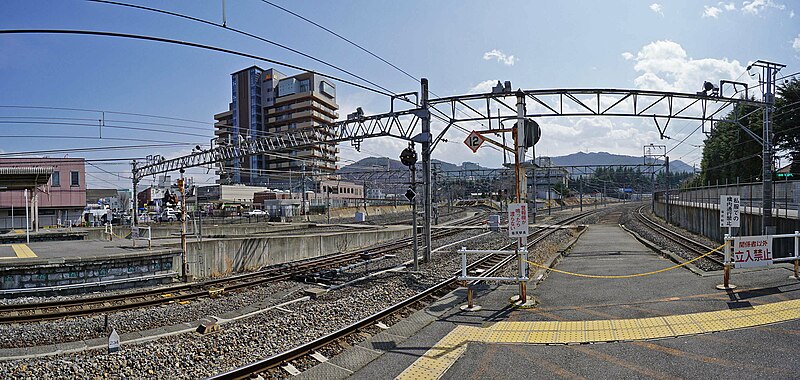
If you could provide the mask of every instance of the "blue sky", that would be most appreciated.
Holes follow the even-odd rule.
[[[787,64],[782,74],[796,73],[800,64],[800,3],[772,0],[721,2],[687,1],[662,2],[610,1],[272,1],[338,32],[417,77],[428,77],[432,91],[441,97],[485,90],[497,80],[510,80],[515,88],[632,88],[696,92],[705,80],[733,79],[742,74],[749,61],[763,59]],[[150,144],[207,142],[212,135],[213,114],[226,110],[230,99],[230,73],[250,65],[272,67],[268,63],[207,51],[159,43],[90,36],[38,35],[0,35],[0,106],[16,105],[103,110],[163,116],[158,118],[106,113],[106,125],[123,128],[105,128],[101,140],[96,123],[104,115],[94,112],[0,107],[0,151],[9,152],[146,144],[138,140],[153,140]],[[202,43],[255,54],[335,75],[346,75],[285,50],[220,29],[154,13],[79,0],[50,1],[4,0],[0,5],[0,29],[77,29],[142,34]],[[399,93],[420,89],[412,79],[341,40],[259,0],[227,0],[226,24],[292,47],[349,70]],[[607,151],[612,153],[640,155],[643,143],[660,143],[672,147],[696,128],[695,123],[675,123],[671,140],[660,140],[651,119],[558,119],[542,120],[543,138],[537,146],[537,155],[561,155],[581,151]],[[499,153],[487,148],[474,154],[461,143],[463,136],[454,131],[433,156],[453,162],[470,161],[496,167],[503,161]],[[337,89],[341,116],[362,106],[368,114],[389,111],[387,98],[339,83]],[[222,23],[222,0],[130,2],[154,7]],[[127,186],[128,164],[99,164],[87,168],[89,187]],[[398,140],[378,139],[364,142],[360,154],[342,143],[342,166],[367,155],[385,155],[395,159],[404,144]],[[70,157],[105,158],[142,157],[152,153],[170,156],[189,152],[189,146],[71,153]],[[699,130],[670,153],[671,158],[698,164],[703,136]],[[190,172],[199,184],[213,182],[213,176],[200,169]],[[129,129],[133,128],[162,129],[169,133]],[[279,68],[291,75],[295,70]]]

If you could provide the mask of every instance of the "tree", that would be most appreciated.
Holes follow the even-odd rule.
[[[787,157],[792,161],[791,172],[796,173],[800,173],[800,80],[795,78],[778,87],[776,103],[776,109],[774,113],[774,133],[773,142],[777,156]]]
[[[757,136],[762,136],[762,111],[758,107],[737,105],[726,115],[725,120],[738,120],[739,124],[731,122],[717,122],[710,135],[705,141],[701,163],[700,184],[732,182],[739,180],[743,182],[755,180],[761,176],[761,162],[760,158],[761,145],[743,129],[747,129]]]

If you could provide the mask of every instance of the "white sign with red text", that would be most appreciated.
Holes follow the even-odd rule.
[[[733,252],[732,259],[735,268],[745,268],[765,266],[772,264],[773,259],[772,246],[772,236],[766,235],[764,236],[754,236],[736,237],[733,241]]]
[[[508,206],[508,223],[509,237],[526,237],[529,232],[527,208],[527,203],[510,203]]]

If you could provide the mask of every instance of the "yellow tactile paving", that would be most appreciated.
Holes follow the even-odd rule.
[[[422,379],[438,379],[465,352],[468,342],[478,342],[516,344],[570,344],[655,339],[708,333],[750,327],[796,319],[800,319],[800,300],[790,300],[743,309],[727,310],[650,318],[610,320],[576,321],[499,322],[484,328],[465,326],[458,326],[397,377],[400,379],[411,380]]]
[[[533,329],[535,330],[542,331],[557,331],[559,326],[560,321],[538,321],[540,322],[535,322]]]
[[[609,320],[597,320],[593,321],[585,321],[585,326],[586,330],[609,330],[612,328],[611,321]]]
[[[11,246],[15,253],[18,258],[34,258],[38,256],[25,244],[12,244]]]
[[[652,318],[646,318],[638,319],[637,322],[638,322],[640,327],[645,328],[649,328],[661,326],[666,326],[667,324],[666,320],[662,317],[654,317]]]

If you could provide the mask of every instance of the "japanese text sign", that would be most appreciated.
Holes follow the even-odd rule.
[[[754,236],[736,237],[733,241],[733,253],[732,258],[735,268],[743,268],[765,266],[772,264],[773,257],[772,254],[772,236],[766,235],[764,236]]]
[[[509,237],[526,237],[529,232],[527,209],[527,203],[512,203],[508,205],[508,223]]]
[[[719,209],[720,213],[720,227],[740,227],[740,196],[722,195],[720,197]]]

